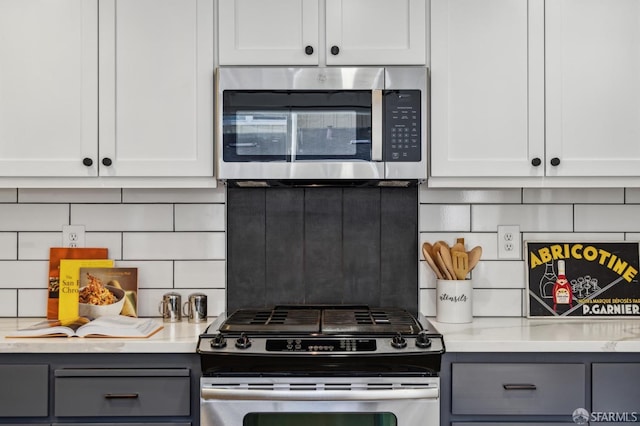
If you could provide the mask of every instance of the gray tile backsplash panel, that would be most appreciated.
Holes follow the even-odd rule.
[[[417,223],[417,188],[273,188],[263,189],[229,188],[227,203],[227,303],[231,311],[240,307],[258,307],[284,303],[353,304],[368,304],[374,306],[400,306],[418,312],[417,245],[418,232]],[[264,271],[264,282],[258,276]],[[257,259],[256,266],[248,258]],[[246,240],[256,242],[248,246]]]

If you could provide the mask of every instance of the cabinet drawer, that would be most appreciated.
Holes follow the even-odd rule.
[[[576,408],[585,406],[585,368],[583,364],[528,364],[524,363],[504,364],[480,363],[454,363],[452,367],[452,413],[457,414],[492,414],[571,415]]]
[[[55,371],[55,399],[54,410],[55,416],[65,417],[84,416],[190,416],[190,371],[185,369],[61,369]]]
[[[640,363],[593,363],[592,368],[592,403],[594,412],[607,412],[624,413],[637,412],[640,407],[638,400],[638,395],[640,395]]]
[[[48,415],[48,398],[49,392],[48,371],[49,373],[48,365],[6,365],[0,365],[0,417],[43,417]]]

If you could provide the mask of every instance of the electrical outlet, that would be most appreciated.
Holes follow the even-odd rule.
[[[498,227],[498,259],[520,259],[521,257],[520,230],[519,225],[502,225]]]
[[[85,247],[85,229],[84,225],[64,225],[62,231],[62,247]]]

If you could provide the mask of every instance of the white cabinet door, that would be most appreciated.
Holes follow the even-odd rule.
[[[640,0],[553,0],[546,3],[546,24],[547,174],[554,176],[640,176]],[[561,162],[555,167],[548,164],[554,157]]]
[[[544,172],[544,32],[544,0],[431,0],[431,175],[444,177],[467,176],[542,176]]]
[[[100,176],[213,176],[213,39],[214,23],[213,0],[100,0]]]
[[[252,64],[273,65],[318,65],[319,41],[318,27],[319,23],[319,4],[317,0],[220,0],[218,25],[219,41],[219,61],[221,65],[248,65]]]
[[[378,65],[413,64],[420,65],[426,63],[426,0],[326,0],[326,61],[328,65]]]
[[[97,173],[96,162],[98,132],[97,111],[98,82],[97,57],[97,0],[0,0],[0,176],[93,176]],[[82,163],[84,158],[94,163],[89,168]]]

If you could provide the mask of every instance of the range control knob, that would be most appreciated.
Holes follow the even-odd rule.
[[[245,333],[241,333],[240,337],[236,340],[235,346],[240,349],[246,349],[250,347],[251,346],[251,342],[247,335]]]
[[[226,347],[226,340],[222,334],[218,333],[211,342],[211,347],[216,349],[220,349]]]
[[[407,345],[406,339],[400,334],[402,333],[397,333],[392,339],[391,344],[393,348],[400,349],[405,348]]]
[[[424,349],[427,348],[431,346],[431,341],[426,332],[422,331],[423,332],[420,332],[416,338],[415,343],[416,347]]]

